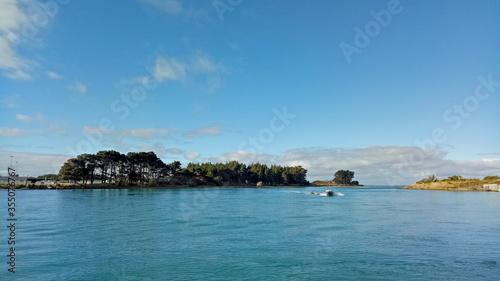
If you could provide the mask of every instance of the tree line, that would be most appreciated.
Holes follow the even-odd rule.
[[[81,181],[85,184],[93,182],[127,184],[163,184],[196,186],[201,185],[242,185],[249,184],[253,185],[261,182],[265,185],[292,185],[307,184],[306,175],[308,171],[300,166],[291,167],[275,165],[267,166],[266,164],[256,163],[248,165],[234,161],[223,163],[189,163],[184,169],[178,160],[166,165],[154,152],[130,152],[125,155],[113,150],[110,151],[100,151],[95,154],[82,154],[67,160],[61,168],[58,175],[59,180]]]

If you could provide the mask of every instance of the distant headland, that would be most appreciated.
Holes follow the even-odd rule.
[[[500,176],[486,176],[483,180],[477,179],[465,179],[461,176],[452,176],[445,179],[438,180],[433,174],[427,178],[417,182],[412,185],[401,188],[404,189],[434,190],[453,191],[498,191],[500,184]]]

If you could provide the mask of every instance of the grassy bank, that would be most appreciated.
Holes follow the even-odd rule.
[[[404,187],[403,189],[435,190],[456,191],[491,191],[485,189],[482,185],[489,184],[500,184],[500,178],[495,176],[490,177],[486,177],[482,180],[478,179],[446,179],[431,181],[420,181],[412,185]]]

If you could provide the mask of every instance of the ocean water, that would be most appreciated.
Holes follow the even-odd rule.
[[[0,280],[315,280],[498,280],[500,276],[500,193],[401,190],[381,186],[358,188],[334,188],[334,192],[343,192],[345,196],[325,197],[307,194],[311,191],[325,192],[320,188],[242,188],[111,190],[33,191],[16,191],[16,274],[8,273],[7,256],[9,231],[5,226],[0,232],[1,267]],[[0,195],[4,223],[7,226],[7,192],[3,191]]]

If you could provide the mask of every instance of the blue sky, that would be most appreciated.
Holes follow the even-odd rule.
[[[5,167],[0,167],[3,175],[12,155],[17,160],[20,174],[34,175],[56,172],[65,160],[78,154],[112,149],[125,153],[129,151],[154,151],[167,163],[178,159],[181,163],[237,160],[248,163],[260,161],[270,164],[301,165],[308,168],[308,180],[332,178],[337,169],[355,170],[355,179],[368,184],[409,184],[429,174],[445,177],[458,174],[473,178],[500,173],[500,54],[500,3],[496,1],[325,1],[238,1],[138,0],[118,1],[68,1],[0,0],[0,156]]]

